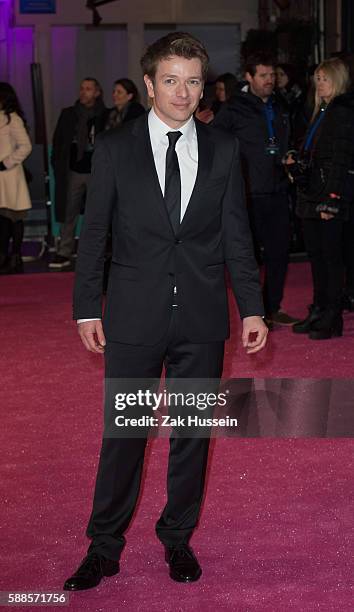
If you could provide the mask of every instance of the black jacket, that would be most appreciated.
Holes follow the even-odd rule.
[[[137,118],[146,112],[145,108],[138,102],[129,102],[124,109],[122,113],[122,124]],[[115,118],[117,112],[116,107],[112,107],[114,108],[109,109],[108,114],[106,129],[111,129],[117,127]]]
[[[57,222],[64,222],[68,192],[70,164],[71,150],[71,146],[75,133],[78,117],[75,106],[71,106],[63,109],[59,117],[53,136],[53,144],[51,160],[54,172],[55,180],[55,214]],[[95,135],[104,130],[107,119],[107,110],[102,104],[102,112],[89,121],[92,122],[88,126],[88,132],[92,123],[95,127]]]
[[[336,217],[346,219],[348,215],[349,205],[354,196],[354,93],[349,93],[337,97],[333,100],[325,111],[325,115],[316,134],[311,152],[310,163],[308,174],[307,187],[298,191],[298,199],[297,212],[300,217],[307,218],[317,218],[321,215],[316,209],[319,204],[326,203],[329,199],[329,194],[334,193],[341,196],[340,200],[335,201],[339,209]]]
[[[269,135],[264,110],[264,102],[258,97],[248,92],[240,91],[227,103],[225,103],[213,122],[213,126],[223,129],[236,136],[239,140],[242,163],[247,193],[254,195],[264,195],[287,190],[288,183],[281,160],[289,147],[289,118],[286,110],[277,98],[273,97],[273,101],[275,114],[274,129],[280,153],[276,155],[269,155],[265,152]]]
[[[173,231],[159,184],[152,152],[146,115],[99,136],[93,159],[93,170],[89,188],[76,268],[76,278],[74,296],[74,319],[102,317],[102,284],[106,236],[112,224],[113,253],[104,318],[105,335],[110,340],[139,345],[152,345],[158,342],[167,331],[170,320],[174,285],[178,288],[179,317],[180,333],[189,341],[198,343],[224,340],[229,334],[228,300],[224,272],[225,263],[228,268],[241,317],[263,314],[258,270],[254,257],[243,193],[243,186],[240,169],[238,144],[233,138],[196,121],[198,145],[198,172],[193,192],[177,235]]]

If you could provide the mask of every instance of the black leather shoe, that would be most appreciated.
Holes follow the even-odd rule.
[[[338,337],[342,336],[343,330],[343,318],[341,314],[330,309],[327,309],[323,314],[319,320],[313,324],[309,333],[309,338],[313,340],[320,340],[329,339],[333,337]]]
[[[299,318],[296,318],[279,309],[279,310],[270,314],[266,316],[266,322],[272,326],[276,325],[285,326],[291,326],[299,322]]]
[[[105,576],[109,577],[119,573],[119,563],[120,562],[108,559],[105,557],[96,553],[91,553],[85,557],[77,570],[71,577],[67,579],[64,585],[63,590],[73,591],[89,589],[95,587],[100,583],[101,579]]]
[[[178,582],[193,582],[198,580],[203,572],[190,546],[186,544],[181,544],[174,547],[165,547],[165,559],[169,566],[170,570],[169,574],[172,579]]]
[[[305,334],[309,333],[314,323],[319,320],[323,311],[320,307],[312,304],[309,307],[309,313],[307,317],[303,320],[293,325],[292,331],[297,334]]]

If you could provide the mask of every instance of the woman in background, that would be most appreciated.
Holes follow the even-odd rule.
[[[114,107],[110,110],[106,127],[106,129],[115,128],[128,121],[136,118],[145,113],[145,109],[139,102],[139,94],[136,86],[133,81],[127,78],[122,78],[115,81],[112,97],[113,97]]]
[[[290,64],[278,64],[276,67],[276,90],[281,96],[289,107],[296,106],[298,102],[303,96],[302,90],[299,84],[297,83],[295,75],[295,67]]]
[[[288,110],[291,129],[290,142],[292,147],[296,148],[301,143],[307,129],[313,110],[313,105],[310,114],[306,115],[305,101],[306,97],[304,84],[300,85],[299,79],[297,78],[298,68],[290,64],[281,63],[277,65],[275,69],[276,75],[276,86],[275,90],[280,99]]]
[[[342,299],[344,268],[343,263],[343,233],[344,223],[348,216],[350,203],[353,196],[349,171],[353,168],[354,154],[354,93],[346,93],[349,86],[349,74],[346,66],[338,57],[321,62],[315,72],[315,110],[297,161],[290,155],[287,161],[289,176],[297,184],[298,190],[297,212],[303,221],[305,244],[311,265],[313,285],[313,301],[307,318],[293,326],[294,333],[308,333],[310,338],[316,340],[341,336],[343,328],[342,307]]]
[[[210,123],[219,111],[223,104],[232,98],[236,94],[238,87],[238,81],[235,75],[231,73],[225,73],[218,76],[215,81],[214,99],[210,107],[203,107],[203,99],[195,115],[201,122]]]
[[[231,98],[236,94],[238,85],[238,81],[235,75],[231,73],[225,73],[216,77],[215,86],[215,100],[211,108],[215,115],[220,109],[222,104],[227,101]]]
[[[13,87],[8,82],[0,82],[0,273],[15,273],[24,271],[21,256],[21,249],[24,231],[24,220],[26,216],[27,210],[32,208],[24,171],[22,164],[31,152],[32,148],[27,129],[24,114]],[[9,244],[12,236],[12,251],[9,255]]]

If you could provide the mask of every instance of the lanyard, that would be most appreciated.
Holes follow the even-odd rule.
[[[267,125],[269,140],[274,141],[275,141],[275,134],[273,122],[274,122],[275,116],[272,100],[268,98],[268,100],[264,105],[264,110],[267,123]]]
[[[314,137],[317,130],[320,124],[324,117],[326,108],[323,109],[322,108],[318,117],[312,126],[306,138],[304,147],[304,151],[307,152],[311,149],[313,142]]]

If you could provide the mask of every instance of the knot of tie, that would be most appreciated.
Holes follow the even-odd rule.
[[[179,131],[171,131],[166,134],[169,140],[169,146],[174,148],[178,140],[182,135],[183,134]]]

